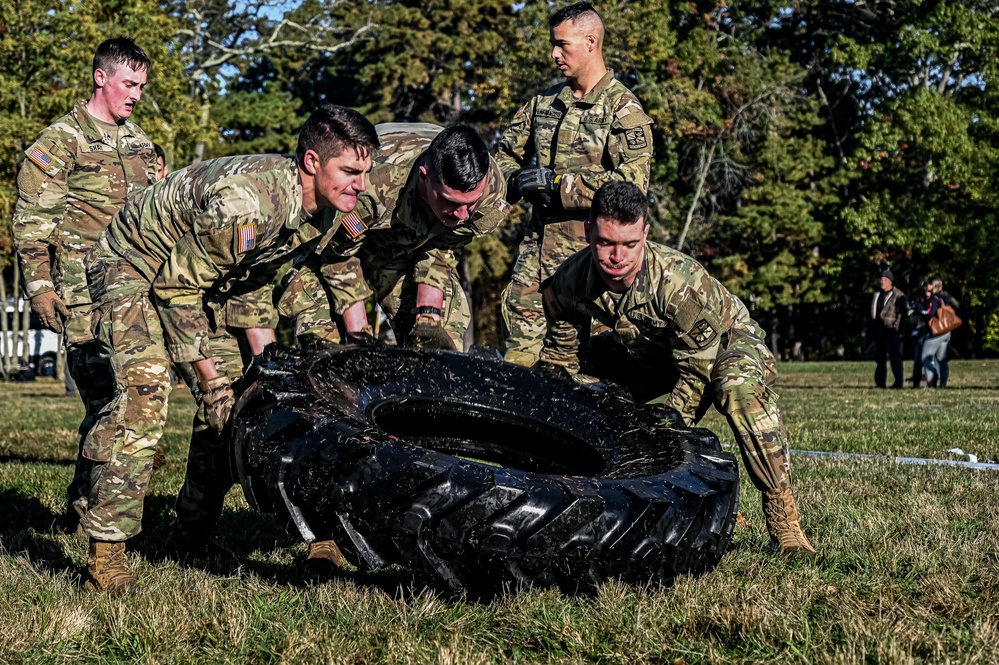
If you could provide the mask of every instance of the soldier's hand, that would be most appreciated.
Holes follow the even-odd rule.
[[[63,329],[63,321],[69,318],[69,310],[54,291],[49,291],[31,298],[30,303],[31,308],[41,321],[44,326],[55,333],[62,333]]]
[[[202,394],[202,402],[204,409],[205,422],[216,431],[221,432],[228,422],[235,400],[234,389],[226,376],[220,376],[204,382],[199,382],[199,388]]]
[[[378,343],[374,336],[371,326],[364,326],[361,330],[353,332],[346,332],[344,336],[344,344],[348,345],[363,346],[371,346]]]
[[[438,320],[429,315],[421,314],[416,317],[416,322],[404,340],[404,346],[422,349],[436,349],[453,351],[457,350],[451,338]]]
[[[550,169],[542,167],[527,167],[514,172],[510,177],[508,191],[508,201],[512,204],[524,199],[535,205],[548,206],[554,201],[560,200],[558,183],[560,178]]]
[[[573,381],[573,376],[564,366],[551,362],[543,360],[539,360],[535,364],[531,366],[532,371],[550,378],[571,382]]]

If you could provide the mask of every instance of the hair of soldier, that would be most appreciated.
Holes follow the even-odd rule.
[[[645,220],[648,208],[648,198],[639,187],[632,183],[621,181],[609,181],[599,188],[594,196],[589,215],[589,223],[594,224],[599,219],[610,219],[622,224],[631,224]]]
[[[467,125],[456,125],[443,130],[432,141],[427,151],[429,163],[436,178],[449,188],[463,192],[474,190],[485,178],[490,165],[488,148],[476,131]]]
[[[164,160],[165,164],[166,158],[165,153],[162,147],[158,144],[154,143],[153,148],[157,158]]]
[[[567,21],[571,21],[575,23],[580,18],[590,15],[602,24],[601,18],[599,14],[589,2],[580,2],[564,7],[552,14],[549,20],[549,26],[552,30]]]
[[[114,74],[119,65],[125,65],[136,71],[149,70],[151,66],[151,61],[142,49],[136,44],[132,38],[125,36],[118,36],[101,42],[95,51],[93,62],[93,71],[100,69],[110,76]]]
[[[306,121],[300,130],[296,154],[299,164],[303,163],[307,151],[312,150],[318,154],[322,164],[342,154],[348,149],[352,149],[360,156],[366,156],[377,150],[380,146],[378,135],[373,125],[360,113],[352,109],[332,104],[326,104],[315,110]]]

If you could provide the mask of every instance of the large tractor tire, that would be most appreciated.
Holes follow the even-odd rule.
[[[233,416],[234,462],[247,499],[258,510],[286,514],[305,541],[334,539],[348,558],[364,570],[399,564],[409,567],[426,583],[443,591],[487,598],[504,587],[557,586],[568,592],[588,590],[612,576],[630,582],[671,583],[677,575],[702,572],[716,565],[730,542],[737,512],[738,474],[735,462],[709,430],[681,427],[678,413],[665,407],[637,406],[612,389],[599,392],[498,360],[450,352],[372,346],[342,347],[306,359],[285,351],[272,351],[249,370]]]

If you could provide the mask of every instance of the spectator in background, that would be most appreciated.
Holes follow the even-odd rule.
[[[903,389],[903,364],[899,330],[907,308],[905,295],[894,284],[894,279],[890,270],[884,270],[881,275],[880,288],[874,294],[871,306],[871,314],[875,344],[875,358],[876,362],[875,383],[878,388],[886,388],[887,372],[886,363],[890,361],[894,381],[891,387],[895,389]]]
[[[922,360],[924,343],[929,337],[929,329],[926,318],[921,314],[927,305],[930,279],[922,281],[919,291],[910,298],[908,307],[909,315],[908,325],[913,342],[913,357],[912,382],[913,388],[919,388],[924,378],[924,369]]]
[[[927,323],[926,330],[926,336],[922,345],[921,357],[925,372],[927,388],[945,388],[949,375],[949,362],[947,358],[947,349],[951,336],[951,331],[937,336],[932,336],[929,330],[928,321],[935,316],[939,307],[946,304],[952,307],[957,307],[952,297],[943,290],[942,280],[938,276],[926,281],[924,288],[927,297],[925,306],[919,313]]]
[[[156,156],[156,181],[161,180],[170,173],[170,169],[167,163],[165,153],[163,149],[160,145],[154,143],[153,145]]]

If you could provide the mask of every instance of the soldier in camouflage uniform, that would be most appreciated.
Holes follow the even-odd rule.
[[[647,393],[658,380],[658,401],[678,410],[688,425],[696,424],[713,402],[726,418],[737,439],[749,477],[762,494],[767,528],[772,540],[785,552],[814,552],[802,531],[791,486],[787,440],[773,388],[776,376],[774,359],[763,340],[765,333],[751,318],[744,304],[691,258],[670,248],[646,241],[649,226],[645,224],[647,202],[644,193],[631,183],[608,183],[596,193],[586,230],[590,246],[569,258],[541,288],[548,326],[540,361],[563,367],[575,374],[580,371],[599,375],[600,358],[586,357],[581,369],[579,351],[594,318],[611,329],[612,347],[620,350],[614,362],[628,365],[622,373],[633,376],[632,385]],[[596,354],[600,344],[590,344],[589,357]],[[670,364],[676,372],[663,371]]]
[[[253,307],[239,307],[240,297],[252,302],[264,300],[278,266],[300,254],[317,249],[324,234],[333,232],[342,212],[352,210],[378,144],[375,130],[359,113],[329,105],[316,111],[303,126],[296,157],[273,155],[229,157],[200,163],[171,174],[129,200],[87,258],[87,273],[95,303],[94,332],[115,373],[116,394],[85,443],[85,455],[97,462],[89,507],[82,523],[92,545],[86,585],[97,590],[117,591],[135,583],[125,564],[124,541],[140,532],[144,494],[150,477],[152,455],[162,436],[171,388],[169,361],[185,366],[199,405],[184,484],[178,499],[174,547],[197,553],[208,551],[208,533],[221,513],[224,497],[231,485],[225,448],[219,437],[235,399],[231,383],[242,375],[241,341],[253,355],[274,339],[273,322],[258,316]]]
[[[506,334],[505,360],[530,366],[538,357],[546,329],[538,286],[569,256],[586,245],[582,230],[594,192],[605,182],[619,180],[633,182],[643,190],[648,188],[652,152],[651,119],[646,116],[638,99],[606,69],[602,54],[604,28],[599,16],[588,3],[577,3],[555,13],[550,19],[553,60],[568,80],[533,97],[515,116],[511,126],[502,134],[497,160],[508,179],[509,200],[513,203],[523,198],[533,205],[533,215],[518,253],[511,280],[502,297],[502,311]]]
[[[25,290],[32,308],[47,328],[65,336],[68,371],[77,385],[87,411],[79,429],[80,437],[75,473],[67,492],[66,529],[77,531],[90,489],[91,462],[82,455],[83,441],[95,423],[97,414],[111,399],[114,387],[110,366],[101,357],[91,332],[89,310],[91,306],[84,265],[84,257],[128,197],[153,182],[156,164],[152,141],[128,118],[141,97],[151,63],[143,51],[128,38],[117,37],[101,43],[96,50],[93,65],[94,90],[90,99],[78,101],[73,110],[45,129],[28,149],[17,179],[19,195],[12,221],[15,245],[25,279]]]
[[[471,314],[456,271],[460,253],[468,242],[497,228],[509,211],[503,175],[481,138],[468,126],[445,128],[428,124],[383,124],[376,126],[382,146],[376,156],[368,188],[332,240],[322,260],[300,268],[279,303],[281,313],[296,319],[296,332],[301,336],[335,337],[334,321],[341,318],[348,333],[360,333],[368,326],[363,301],[373,294],[391,321],[397,337],[404,344],[462,349]]]

